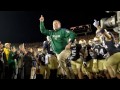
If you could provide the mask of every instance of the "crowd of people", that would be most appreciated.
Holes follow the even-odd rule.
[[[96,33],[95,35],[86,39],[85,37],[78,37],[74,32],[64,28],[61,28],[61,24],[60,21],[56,20],[53,21],[53,30],[47,30],[45,27],[44,22],[44,18],[42,15],[39,20],[40,20],[40,30],[42,34],[46,35],[46,41],[45,41],[41,44],[42,43],[26,44],[18,44],[14,45],[10,43],[6,43],[4,44],[0,43],[0,79],[120,79],[120,44],[118,40],[119,39],[115,39],[114,35],[110,32],[105,29],[102,29],[97,21],[96,21],[92,24],[97,28]]]

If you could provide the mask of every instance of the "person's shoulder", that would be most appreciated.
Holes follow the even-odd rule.
[[[54,30],[47,30],[50,32],[54,32]]]
[[[71,31],[69,29],[65,28],[59,28],[62,30],[67,31]]]
[[[67,32],[65,33],[70,33],[71,31],[69,29],[65,28],[61,28],[61,30]]]

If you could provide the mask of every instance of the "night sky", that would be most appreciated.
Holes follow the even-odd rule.
[[[69,29],[70,27],[85,24],[92,24],[94,19],[100,20],[101,18],[105,17],[109,17],[110,15],[111,14],[106,14],[105,11],[101,11],[97,12],[93,11],[90,13],[89,13],[86,11],[70,11],[72,12],[64,11],[57,11],[47,10],[44,10],[40,11],[0,11],[0,41],[5,42],[17,43],[30,42],[41,42],[46,39],[44,35],[40,33],[39,26],[39,18],[41,14],[44,16],[45,20],[45,25],[47,29],[52,29],[52,21],[56,19],[60,20],[63,28],[67,28]]]

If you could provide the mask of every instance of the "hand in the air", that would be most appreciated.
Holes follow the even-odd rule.
[[[96,27],[100,26],[99,25],[99,21],[95,20],[94,21],[93,25]]]
[[[42,14],[40,18],[39,17],[40,22],[44,22],[44,18]]]

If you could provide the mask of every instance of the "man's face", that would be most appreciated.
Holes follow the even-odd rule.
[[[86,47],[86,43],[84,42],[82,43],[81,44],[82,47]]]
[[[90,41],[87,43],[91,46],[94,44],[92,43],[94,42]]]
[[[3,44],[0,44],[0,49],[3,48]]]
[[[96,31],[96,36],[99,37],[103,36],[102,35],[100,32],[100,30],[99,30]]]
[[[8,49],[10,49],[10,44],[7,44],[6,47]]]
[[[94,44],[96,45],[100,45],[101,43],[99,38],[94,38]]]
[[[17,51],[15,47],[13,47],[12,50],[14,52],[16,52]]]
[[[20,54],[20,51],[18,49],[17,54]]]
[[[86,47],[86,45],[87,45],[85,40],[81,40],[80,42],[79,40],[79,45],[80,43],[82,47]]]
[[[24,45],[22,43],[20,46],[19,44],[19,49],[20,51],[24,51],[25,49]]]
[[[56,30],[60,28],[61,28],[61,24],[60,21],[56,20],[54,21],[53,22],[53,29]]]

